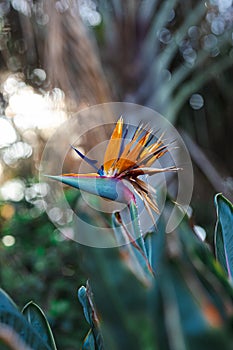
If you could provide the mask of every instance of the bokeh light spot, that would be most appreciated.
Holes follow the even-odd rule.
[[[0,193],[3,200],[8,200],[17,202],[22,200],[24,197],[25,185],[23,181],[19,179],[15,179],[7,181],[6,181],[0,189]]]
[[[13,246],[15,243],[15,238],[11,235],[5,235],[2,239],[3,244],[7,247]]]
[[[17,136],[16,132],[14,128],[9,121],[2,117],[0,117],[0,148],[2,148],[8,146],[13,143],[17,140]]]
[[[94,1],[90,0],[81,0],[78,2],[79,8],[79,12],[81,17],[84,22],[91,26],[96,26],[100,24],[102,19],[100,14],[97,10],[97,7]]]
[[[172,36],[170,30],[169,30],[166,28],[162,28],[159,33],[158,36],[159,41],[165,44],[168,44],[171,40]]]
[[[28,143],[19,141],[15,143],[6,150],[3,155],[3,159],[6,165],[12,165],[14,164],[20,159],[25,159],[29,158],[32,154],[32,148]]]
[[[203,241],[206,239],[206,232],[204,228],[200,226],[196,225],[194,225],[194,231],[199,238]]]
[[[7,220],[11,219],[15,212],[15,211],[14,207],[10,204],[4,204],[1,209],[1,217],[6,220]]]
[[[204,100],[202,96],[199,94],[193,94],[190,99],[189,101],[190,105],[194,110],[198,110],[202,108],[204,104]]]
[[[225,23],[224,19],[220,16],[216,17],[212,22],[211,26],[211,30],[213,34],[219,35],[223,34],[223,33],[225,29]]]

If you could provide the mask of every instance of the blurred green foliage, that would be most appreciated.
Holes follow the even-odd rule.
[[[87,327],[82,316],[82,309],[76,297],[78,286],[86,281],[87,276],[84,275],[80,268],[82,258],[77,243],[66,239],[59,233],[48,219],[47,215],[43,214],[33,218],[30,214],[31,205],[24,201],[16,203],[2,203],[0,209],[3,213],[4,206],[9,206],[13,208],[15,212],[9,221],[1,219],[0,258],[0,285],[13,296],[15,301],[21,308],[28,302],[32,300],[41,306],[47,315],[60,348],[70,350],[77,349],[84,334]],[[7,235],[15,237],[15,245],[8,247],[4,246],[1,239]]]

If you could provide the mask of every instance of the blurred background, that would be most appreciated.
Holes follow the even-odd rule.
[[[163,115],[177,128],[184,140],[192,158],[195,181],[191,205],[194,223],[206,229],[207,241],[212,244],[215,216],[213,197],[215,193],[220,192],[233,201],[233,144],[232,140],[233,120],[233,7],[232,0],[211,0],[207,1],[181,0],[46,0],[6,0],[0,2],[0,284],[6,290],[21,308],[31,298],[46,311],[60,348],[68,350],[77,349],[87,330],[76,295],[77,289],[87,278],[81,268],[81,260],[78,256],[76,243],[65,239],[51,223],[45,211],[43,200],[49,190],[48,184],[39,182],[38,175],[41,155],[47,141],[58,127],[72,115],[85,107],[110,101],[127,101],[150,107]],[[76,192],[68,190],[66,195],[71,203],[76,201]],[[60,216],[51,211],[51,216]],[[85,152],[86,140],[82,146]]]

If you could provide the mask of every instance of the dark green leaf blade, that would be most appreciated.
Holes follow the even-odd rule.
[[[134,230],[131,237],[127,229],[121,224],[116,213],[112,215],[112,222],[113,228],[117,242],[121,243],[126,235],[125,242],[130,236],[132,240],[130,244],[121,245],[120,249],[121,253],[125,255],[125,262],[128,266],[130,270],[134,273],[137,278],[147,285],[151,283],[151,279],[153,279],[153,273],[148,259],[147,254],[144,243],[143,236],[137,238],[137,234]],[[135,235],[136,237],[134,241]]]
[[[102,350],[103,348],[103,341],[102,336],[100,332],[99,326],[99,322],[94,308],[93,306],[89,283],[87,281],[87,289],[83,286],[80,287],[78,291],[78,297],[81,304],[82,304],[84,315],[87,321],[91,327],[83,343],[82,348],[84,350],[96,350],[94,349]]]
[[[57,350],[52,332],[49,324],[44,313],[38,305],[31,301],[29,303],[25,305],[22,311],[23,314],[26,318],[29,323],[37,333],[39,333],[41,337],[48,345],[52,350]]]
[[[233,277],[233,207],[231,203],[221,194],[217,194],[215,197],[215,203],[217,211],[217,221],[215,231],[215,247],[216,257],[219,262],[231,280]]]
[[[78,297],[81,304],[82,305],[85,318],[89,325],[91,326],[93,325],[92,316],[92,311],[88,302],[87,296],[86,293],[86,288],[83,286],[81,286],[78,291]]]
[[[55,350],[50,348],[43,339],[40,334],[35,331],[27,321],[24,316],[20,313],[16,306],[9,296],[0,288],[0,323],[9,326],[12,330],[18,334],[20,338],[24,341],[25,344],[34,350]]]
[[[13,301],[7,294],[5,291],[0,288],[0,310],[1,312],[5,311],[14,313],[17,312],[18,312],[17,307]]]

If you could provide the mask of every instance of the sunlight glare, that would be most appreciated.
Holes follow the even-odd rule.
[[[9,100],[9,106],[14,116],[14,121],[16,126],[22,130],[26,130],[32,128],[45,129],[50,128],[54,128],[58,126],[63,123],[66,119],[66,113],[53,103],[51,99],[46,96],[40,95],[33,92],[33,90],[26,88],[19,91],[11,96]]]
[[[13,180],[6,181],[0,189],[0,194],[3,200],[8,200],[17,202],[22,200],[24,197],[25,185],[23,181],[19,179],[11,179]]]
[[[17,140],[17,135],[14,128],[8,120],[2,117],[0,117],[0,148],[2,148],[8,146],[13,143]]]

